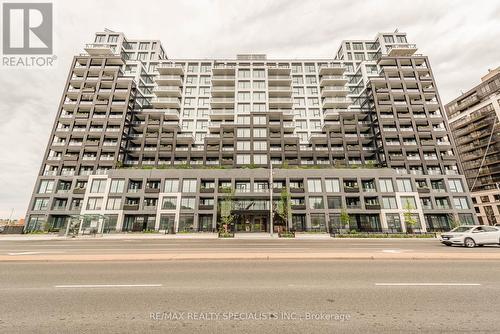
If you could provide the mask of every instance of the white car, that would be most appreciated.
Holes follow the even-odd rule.
[[[453,229],[449,232],[443,233],[440,238],[442,243],[447,246],[456,245],[462,245],[471,248],[477,246],[481,246],[489,244],[500,244],[500,229],[497,227],[481,225],[478,226],[466,225],[464,226],[459,226]]]

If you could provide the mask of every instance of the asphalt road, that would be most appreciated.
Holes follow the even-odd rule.
[[[496,261],[341,261],[319,260],[297,261],[234,261],[62,262],[0,262],[0,333],[292,333],[389,333],[393,332],[436,333],[498,333],[498,306],[500,302],[500,264]],[[144,250],[146,245],[126,244]],[[80,251],[90,246],[77,243]]]
[[[202,254],[206,252],[217,253],[285,253],[333,251],[341,253],[390,252],[446,253],[451,254],[464,253],[468,254],[475,253],[500,253],[500,247],[495,245],[468,249],[461,247],[446,247],[435,239],[348,239],[304,240],[270,239],[222,239],[200,240],[187,239],[183,240],[146,240],[134,239],[116,240],[94,239],[30,240],[9,241],[0,239],[0,255],[20,256],[24,253],[41,254],[57,254],[80,255],[103,254],[149,254],[172,253],[178,254],[187,253],[198,253]]]

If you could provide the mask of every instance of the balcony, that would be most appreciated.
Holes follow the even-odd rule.
[[[347,83],[347,79],[348,78],[343,75],[325,75],[327,76],[322,76],[320,80],[320,86],[324,87],[325,86],[342,86],[346,84]]]
[[[169,75],[184,75],[184,68],[182,65],[174,64],[164,63],[162,64],[158,64],[157,68],[158,72],[162,75],[164,74]]]
[[[233,119],[234,121],[234,116],[235,114],[234,109],[226,109],[223,108],[219,109],[212,109],[210,113],[210,117],[212,120],[216,120]]]
[[[292,81],[292,78],[288,75],[269,75],[268,78],[268,82],[270,86],[276,86],[291,85]]]
[[[107,56],[117,54],[116,49],[118,47],[109,44],[95,43],[93,44],[87,44],[84,49],[89,55],[94,56],[106,55]]]
[[[214,97],[225,97],[229,96],[234,97],[235,90],[234,86],[212,86],[211,91],[211,95]]]
[[[347,87],[341,86],[326,86],[322,88],[321,93],[321,97],[330,97],[345,96],[349,93],[349,89]]]
[[[216,65],[212,68],[212,72],[214,76],[221,75],[235,74],[235,66],[231,65],[219,64],[217,65]]]
[[[344,73],[346,69],[343,65],[339,64],[328,64],[326,65],[321,65],[319,71],[319,75],[323,76],[324,75],[340,75]]]
[[[290,75],[291,71],[291,68],[287,65],[281,65],[275,66],[277,65],[272,65],[268,67],[268,74],[271,75]]]
[[[387,47],[388,56],[410,56],[414,54],[417,50],[417,48],[415,44],[395,44]]]
[[[223,86],[234,85],[235,81],[235,76],[225,75],[214,75],[212,78],[212,85],[215,86]]]
[[[174,108],[179,109],[181,105],[180,104],[180,99],[176,98],[158,97],[160,98],[153,98],[151,102],[152,102],[152,105],[156,108]]]
[[[279,108],[279,107],[286,108],[290,108],[293,106],[293,102],[291,98],[269,98],[269,105],[272,109],[272,107]]]
[[[155,78],[156,83],[159,85],[164,85],[181,86],[182,84],[182,77],[178,75],[160,75]]]
[[[210,104],[212,108],[229,108],[234,107],[235,100],[233,99],[235,98],[213,98],[210,100]]]
[[[270,86],[269,89],[269,96],[272,97],[285,96],[290,97],[292,94],[292,90],[290,86]]]
[[[352,102],[351,98],[346,98],[338,97],[336,98],[327,98],[323,99],[323,109],[338,108],[347,108]]]
[[[177,86],[161,86],[153,88],[153,92],[154,94],[159,97],[181,97],[182,93],[180,88]]]

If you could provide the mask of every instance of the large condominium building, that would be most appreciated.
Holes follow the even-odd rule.
[[[500,89],[500,66],[483,77],[481,83],[449,103],[445,106],[453,136],[455,140],[457,151],[469,188],[472,193],[475,209],[481,223],[490,224],[500,223]]]
[[[380,33],[372,40],[344,40],[334,57],[327,59],[268,59],[264,54],[243,54],[231,59],[169,59],[158,40],[129,40],[121,33],[107,31],[96,34],[93,44],[86,45],[84,54],[74,57],[27,215],[27,229],[61,229],[69,221],[82,221],[107,230],[128,231],[157,230],[169,232],[194,231],[212,231],[218,228],[221,201],[231,197],[235,231],[266,232],[284,229],[284,219],[279,219],[274,210],[284,188],[290,194],[289,227],[299,231],[408,231],[404,218],[411,218],[411,229],[420,231],[448,229],[453,222],[474,223],[475,217],[465,178],[461,175],[447,122],[427,57],[416,53],[416,45],[408,43],[404,33]]]

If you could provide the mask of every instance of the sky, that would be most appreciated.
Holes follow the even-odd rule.
[[[0,68],[0,218],[17,218],[24,217],[50,134],[73,55],[82,53],[84,45],[91,42],[96,31],[107,29],[124,32],[128,39],[159,39],[170,58],[233,58],[240,53],[265,53],[270,58],[333,58],[342,40],[349,39],[373,39],[378,32],[390,32],[396,29],[407,34],[409,42],[417,44],[419,52],[429,57],[442,101],[448,102],[475,85],[488,70],[500,66],[500,0],[469,1],[453,0],[376,0],[369,1],[335,0],[326,1],[316,0],[232,0],[168,1],[54,0],[54,54],[58,57],[53,67],[42,69]]]

